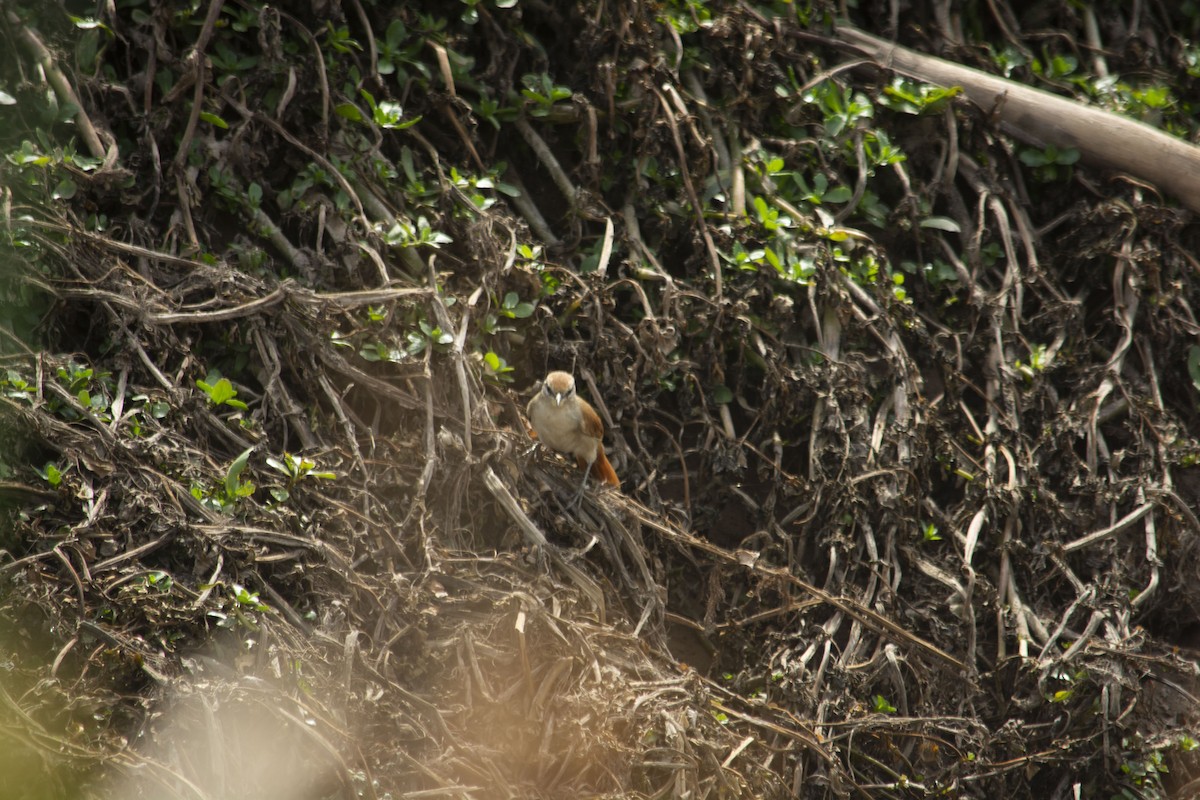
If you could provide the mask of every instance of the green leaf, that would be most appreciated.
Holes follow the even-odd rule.
[[[1188,349],[1188,358],[1187,367],[1195,388],[1200,392],[1200,346],[1194,345]]]
[[[1075,71],[1078,65],[1077,59],[1072,56],[1055,56],[1051,62],[1054,73],[1059,76],[1063,76],[1068,75]]]
[[[240,480],[240,476],[247,464],[250,455],[253,451],[253,447],[247,449],[234,460],[227,471],[224,482],[225,490],[228,497],[244,496],[244,486]]]
[[[888,702],[888,700],[881,695],[874,695],[873,702],[874,710],[878,713],[882,713],[893,714],[898,710]]]
[[[753,196],[752,204],[760,219],[765,219],[769,214],[770,209],[765,199],[760,196]]]
[[[723,385],[719,385],[713,388],[713,401],[719,404],[729,404],[733,399],[733,394],[729,387]]]
[[[762,251],[763,255],[773,268],[777,271],[782,274],[784,270],[783,268],[783,264],[772,248],[766,248]]]
[[[53,462],[47,462],[43,469],[38,471],[41,477],[47,481],[51,486],[56,487],[60,485],[62,478],[62,472]]]
[[[63,178],[56,186],[53,191],[52,195],[54,199],[70,199],[74,197],[77,192],[77,185],[71,178]]]
[[[268,457],[265,462],[271,467],[286,476],[290,478],[293,474],[292,470],[285,464],[279,460],[273,457]]]
[[[353,103],[342,103],[335,106],[334,111],[337,115],[354,122],[363,122],[364,118],[361,111]]]
[[[224,119],[217,115],[209,112],[200,112],[199,118],[217,127],[224,129],[228,129],[229,125]]]
[[[853,191],[849,187],[843,186],[838,186],[826,192],[821,198],[823,202],[830,203],[841,203],[850,200],[853,195]]]
[[[949,218],[938,216],[934,216],[920,220],[919,227],[924,228],[935,229],[955,233],[961,233],[961,227],[957,222]]]
[[[225,378],[221,378],[217,383],[207,390],[211,401],[216,405],[220,405],[235,397],[237,393],[229,380]],[[206,388],[202,385],[201,388]]]
[[[1076,148],[1066,148],[1060,152],[1055,160],[1058,164],[1067,166],[1072,165],[1078,162],[1081,156],[1081,152]]]
[[[1019,155],[1019,160],[1026,165],[1032,167],[1036,167],[1045,166],[1049,161],[1045,153],[1037,150],[1026,149],[1021,151]]]
[[[78,105],[71,103],[63,103],[58,110],[56,119],[61,122],[68,122],[74,119],[78,114],[80,110]]]

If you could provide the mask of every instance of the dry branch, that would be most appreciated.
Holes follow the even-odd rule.
[[[1009,133],[1036,147],[1078,148],[1086,162],[1098,168],[1127,172],[1139,178],[1151,182],[1195,212],[1200,212],[1200,149],[1140,122],[936,57],[923,54],[850,27],[840,27],[839,37],[882,67],[922,81],[946,87],[959,86],[987,115],[994,115]]]

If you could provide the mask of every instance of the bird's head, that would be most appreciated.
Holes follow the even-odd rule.
[[[561,406],[563,402],[575,396],[575,379],[571,374],[560,371],[552,371],[546,377],[543,386],[543,390],[547,396],[555,401],[556,405]]]

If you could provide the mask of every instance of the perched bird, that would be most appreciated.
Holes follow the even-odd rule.
[[[541,389],[528,404],[527,413],[537,438],[550,448],[574,456],[579,466],[586,469],[576,499],[580,497],[585,487],[589,474],[599,481],[619,487],[620,481],[606,455],[602,442],[604,428],[600,417],[590,404],[577,396],[574,376],[566,372],[552,371],[545,378]]]

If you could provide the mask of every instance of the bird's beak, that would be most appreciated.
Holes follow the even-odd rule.
[[[564,397],[563,393],[555,393],[556,404],[561,407]]]

